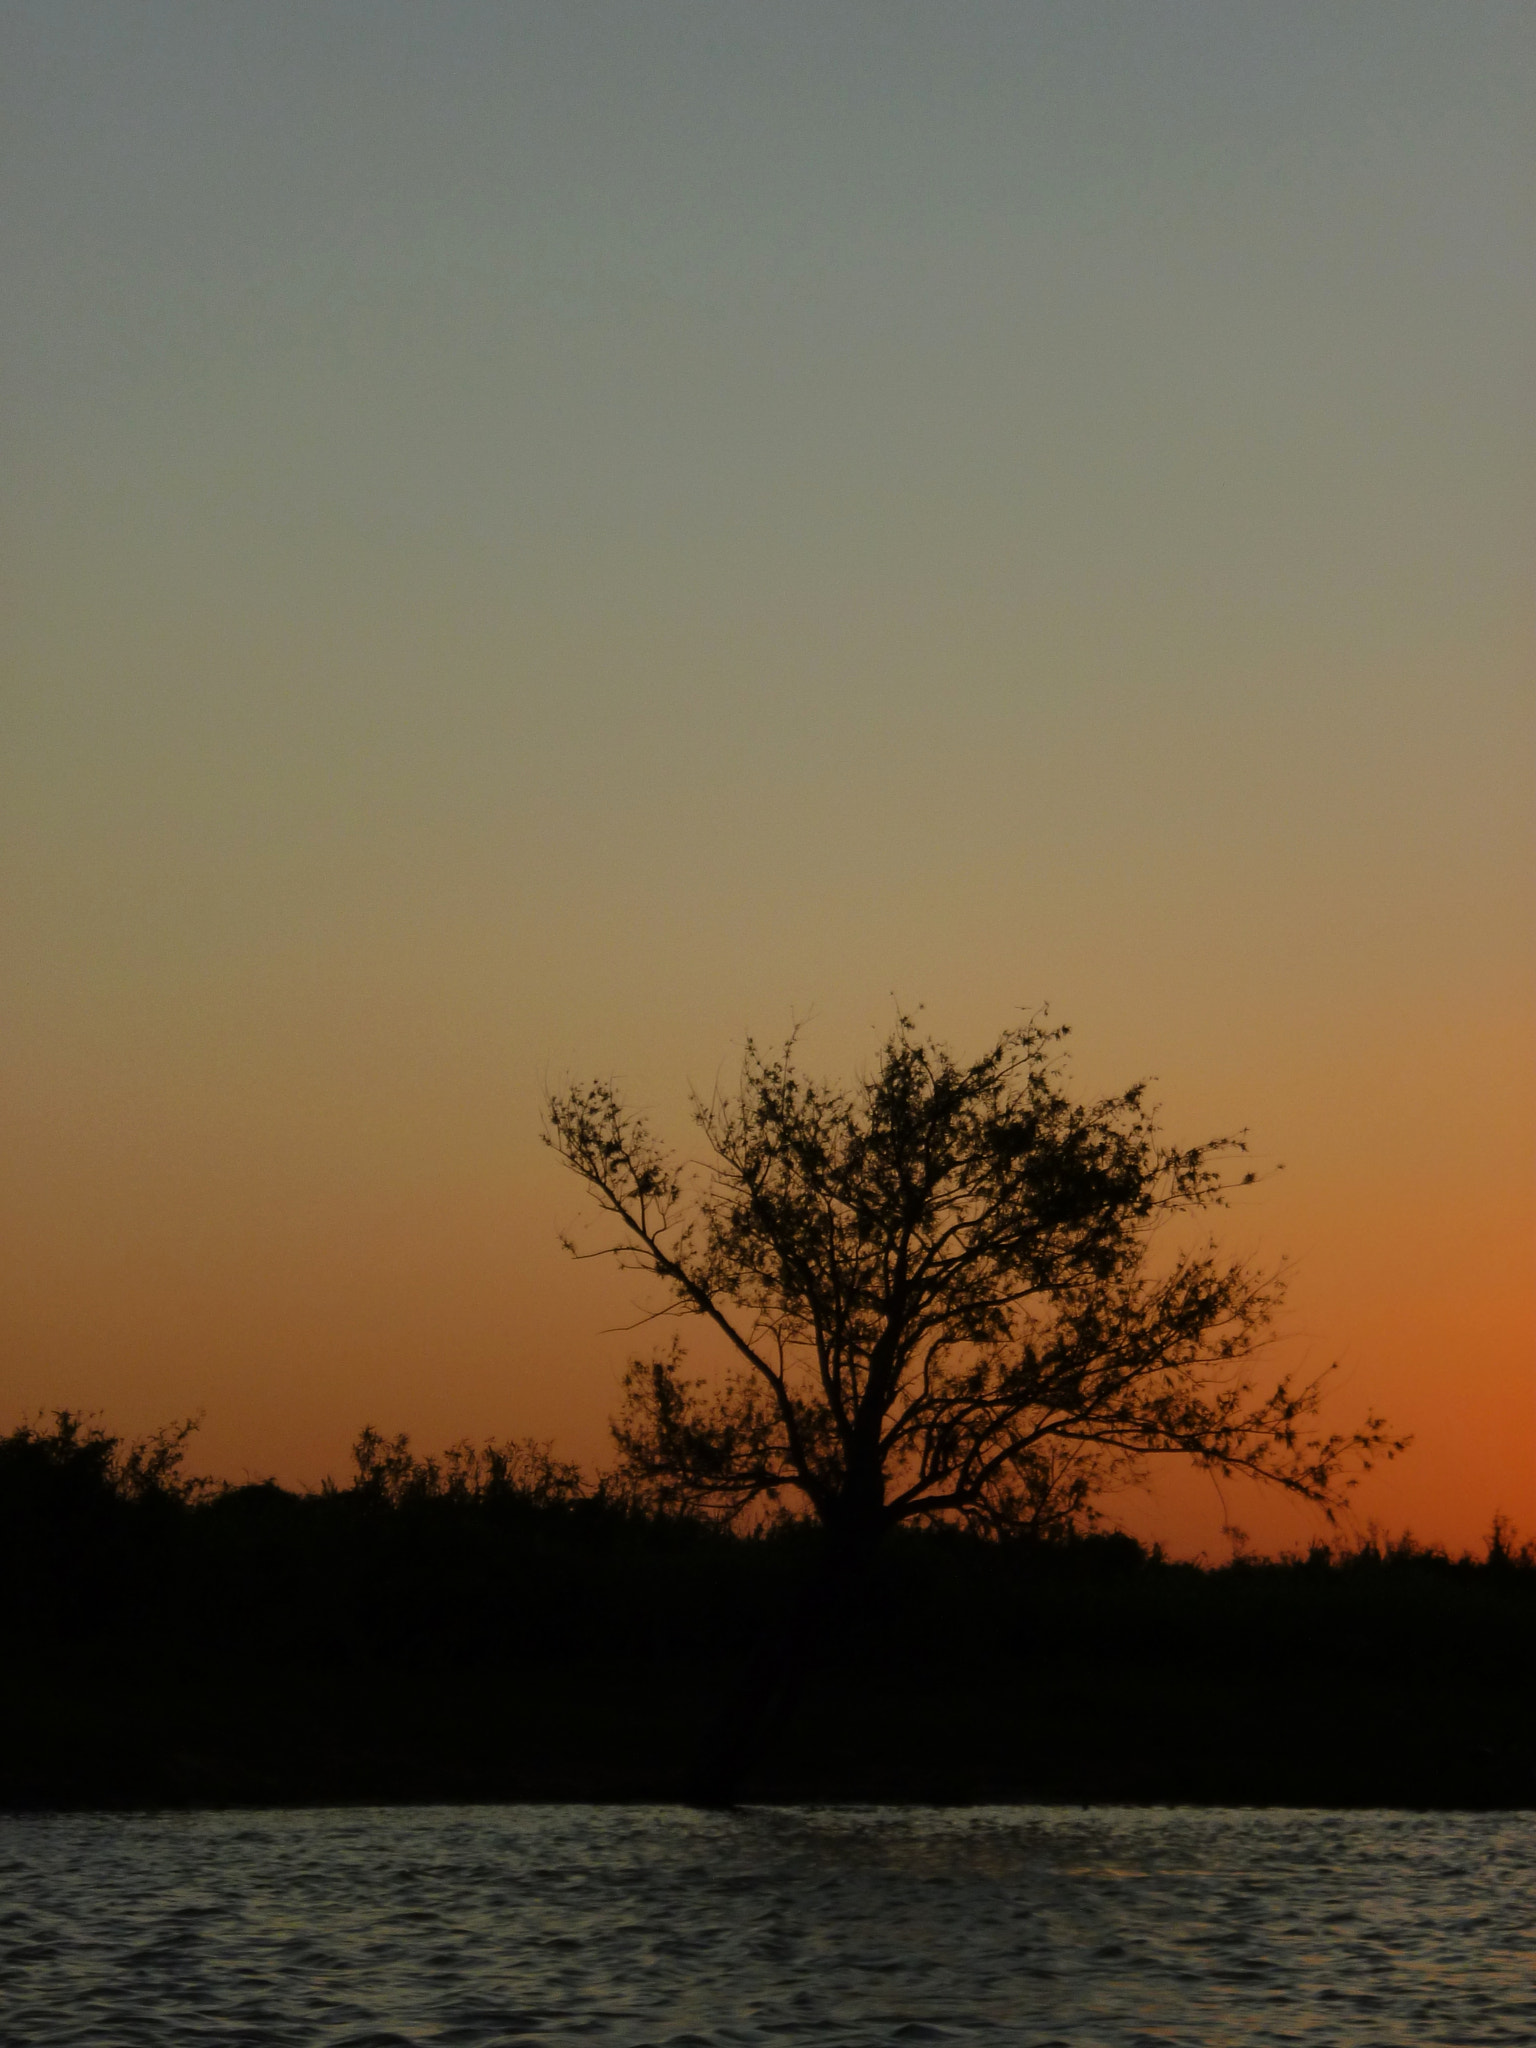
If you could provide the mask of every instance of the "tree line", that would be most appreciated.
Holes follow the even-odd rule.
[[[574,1083],[546,1100],[546,1140],[585,1185],[614,1234],[577,1254],[612,1258],[656,1287],[653,1321],[706,1326],[727,1353],[724,1373],[692,1372],[677,1335],[629,1364],[610,1471],[590,1481],[545,1445],[511,1438],[419,1456],[404,1437],[362,1430],[346,1481],[309,1492],[215,1484],[187,1472],[188,1423],[131,1443],[66,1410],[0,1438],[0,1595],[11,1640],[79,1672],[159,1673],[222,1660],[232,1671],[501,1672],[549,1689],[554,1671],[581,1672],[556,1748],[614,1685],[656,1719],[648,1749],[680,1748],[679,1778],[630,1768],[622,1783],[728,1801],[763,1767],[806,1694],[841,1671],[877,1692],[839,1713],[854,1747],[813,1782],[838,1795],[893,1741],[902,1752],[880,1784],[942,1786],[947,1725],[995,1694],[1001,1784],[1038,1784],[1011,1751],[1044,1677],[1079,1672],[1047,1743],[1068,1746],[1091,1726],[1115,1788],[1167,1784],[1124,1772],[1141,1736],[1112,1707],[1130,1672],[1167,1674],[1159,1740],[1200,1766],[1202,1714],[1235,1681],[1442,1688],[1446,1673],[1501,1715],[1536,1675],[1536,1551],[1496,1518],[1484,1556],[1455,1558],[1407,1539],[1334,1541],[1350,1491],[1373,1462],[1406,1448],[1380,1415],[1330,1429],[1321,1415],[1329,1378],[1264,1374],[1287,1274],[1225,1255],[1201,1221],[1251,1182],[1241,1133],[1181,1148],[1163,1139],[1144,1084],[1084,1104],[1069,1092],[1060,1031],[1030,1019],[965,1061],[901,1016],[865,1073],[843,1086],[804,1073],[795,1036],[770,1055],[749,1041],[736,1087],[694,1101],[703,1158],[671,1153],[611,1081]],[[1164,1458],[1263,1483],[1312,1504],[1335,1534],[1295,1555],[1204,1569],[1172,1562],[1112,1528],[1108,1500]],[[913,1743],[892,1735],[891,1681],[935,1689],[937,1722]],[[598,1748],[622,1746],[619,1719],[574,1770],[588,1797]],[[488,1741],[507,1704],[494,1685],[480,1696]],[[1234,1722],[1232,1787],[1255,1783]],[[1510,1747],[1500,1785],[1536,1767]],[[411,1739],[401,1769],[417,1785],[424,1749]],[[1422,1758],[1391,1782],[1427,1784]],[[1440,1702],[1453,1727],[1469,1708]]]
[[[807,1588],[824,1583],[820,1529],[803,1518],[740,1531],[580,1485],[539,1447],[485,1446],[421,1458],[403,1439],[365,1430],[342,1482],[302,1494],[269,1484],[218,1486],[187,1476],[180,1430],[136,1445],[67,1416],[23,1426],[0,1440],[0,1806],[418,1799],[625,1798],[1126,1799],[1511,1805],[1536,1799],[1527,1705],[1536,1682],[1536,1552],[1500,1525],[1478,1557],[1371,1539],[1209,1568],[1171,1561],[1114,1531],[994,1535],[946,1525],[894,1530],[768,1727],[739,1713],[742,1693],[802,1622]],[[751,1726],[753,1740],[728,1751],[730,1786],[721,1788],[722,1738]]]
[[[188,1424],[134,1442],[66,1410],[0,1436],[0,1603],[12,1644],[100,1643],[122,1654],[183,1640],[238,1656],[409,1661],[418,1656],[509,1665],[549,1658],[745,1657],[771,1625],[788,1617],[821,1556],[815,1524],[790,1519],[745,1530],[637,1502],[523,1440],[459,1445],[429,1456],[368,1426],[357,1436],[348,1475],[310,1491],[212,1481],[187,1471]],[[947,1663],[1029,1662],[1068,1642],[1116,1653],[1191,1658],[1281,1655],[1281,1639],[1317,1665],[1446,1654],[1446,1633],[1494,1638],[1502,1600],[1536,1601],[1536,1547],[1498,1518],[1478,1556],[1378,1535],[1219,1565],[1180,1563],[1120,1532],[1062,1529],[997,1536],[959,1527],[908,1528],[892,1536],[840,1641],[845,1654]],[[1422,1626],[1429,1611],[1437,1616],[1431,1648]]]

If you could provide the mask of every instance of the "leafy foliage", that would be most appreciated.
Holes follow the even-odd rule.
[[[857,1542],[908,1520],[958,1520],[993,1531],[1072,1527],[1093,1520],[1097,1498],[1162,1454],[1271,1482],[1332,1512],[1374,1455],[1398,1450],[1378,1416],[1347,1436],[1314,1430],[1326,1377],[1259,1388],[1248,1372],[1281,1302],[1284,1278],[1223,1257],[1213,1242],[1155,1257],[1160,1233],[1172,1220],[1212,1208],[1254,1175],[1230,1173],[1240,1137],[1179,1149],[1163,1142],[1142,1086],[1086,1104],[1066,1093],[1058,1030],[1033,1021],[1008,1030],[969,1064],[901,1018],[866,1076],[847,1089],[809,1079],[797,1065],[795,1037],[771,1057],[749,1040],[737,1090],[694,1105],[711,1156],[702,1173],[674,1162],[609,1082],[574,1086],[548,1100],[546,1138],[623,1230],[603,1252],[664,1282],[668,1313],[703,1318],[727,1339],[735,1363],[722,1383],[688,1377],[679,1344],[630,1367],[616,1432],[623,1478],[645,1499],[731,1521],[788,1499]]]

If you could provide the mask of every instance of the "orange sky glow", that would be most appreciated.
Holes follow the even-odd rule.
[[[0,79],[8,135],[0,731],[1,1426],[67,1404],[131,1433],[195,1412],[204,1469],[316,1485],[367,1421],[433,1450],[464,1436],[535,1436],[595,1467],[635,1319],[656,1297],[559,1249],[584,1202],[537,1137],[545,1085],[612,1073],[684,1143],[688,1094],[802,1016],[808,1065],[848,1076],[906,1005],[963,1053],[1048,1003],[1087,1094],[1149,1076],[1175,1139],[1246,1128],[1262,1178],[1220,1221],[1226,1245],[1295,1270],[1277,1363],[1340,1366],[1330,1421],[1381,1409],[1415,1447],[1360,1487],[1356,1523],[1476,1547],[1497,1510],[1536,1536],[1536,845],[1529,593],[1536,17],[1523,5],[1084,4],[641,6],[206,8],[10,9]],[[1225,1556],[1227,1522],[1265,1549],[1316,1535],[1309,1512],[1171,1472],[1108,1509],[1175,1551]]]

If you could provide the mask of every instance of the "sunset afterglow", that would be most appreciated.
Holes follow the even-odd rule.
[[[801,1019],[806,1065],[849,1075],[906,1007],[962,1052],[1048,1005],[1086,1095],[1152,1076],[1168,1134],[1191,1142],[1245,1128],[1260,1179],[1218,1222],[1224,1244],[1294,1271],[1276,1370],[1341,1364],[1330,1420],[1381,1410],[1415,1447],[1359,1489],[1359,1523],[1477,1547],[1497,1510],[1536,1535],[1530,520],[1534,15],[1522,6],[970,4],[186,7],[17,7],[5,19],[4,717],[4,1425],[62,1404],[131,1432],[200,1412],[199,1467],[317,1485],[368,1421],[433,1450],[461,1437],[531,1436],[599,1465],[619,1374],[655,1296],[558,1242],[591,1231],[581,1191],[539,1142],[545,1088],[610,1073],[685,1146],[689,1096]],[[1174,1473],[1112,1512],[1177,1551],[1306,1543],[1317,1517]]]

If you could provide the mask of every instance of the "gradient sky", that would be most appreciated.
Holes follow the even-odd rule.
[[[1361,1515],[1460,1546],[1501,1509],[1536,1532],[1536,1353],[1531,561],[1536,284],[1536,10],[1480,0],[733,4],[44,4],[0,11],[3,154],[3,1205],[0,1426],[43,1404],[93,1406],[130,1431],[202,1409],[205,1468],[317,1482],[368,1419],[433,1448],[464,1434],[535,1434],[599,1457],[637,1288],[559,1251],[582,1198],[537,1142],[544,1081],[612,1071],[682,1137],[687,1092],[806,1012],[811,1063],[847,1072],[906,1003],[964,1050],[1041,1002],[1070,1024],[1085,1090],[1152,1075],[1173,1136],[1247,1125],[1270,1178],[1224,1224],[1233,1248],[1296,1260],[1288,1357],[1343,1366],[1334,1419],[1381,1406],[1418,1446],[1361,1494]],[[1210,1484],[1170,1480],[1119,1512],[1179,1548],[1222,1548]],[[1309,1520],[1238,1496],[1226,1508],[1264,1543],[1304,1537]]]

